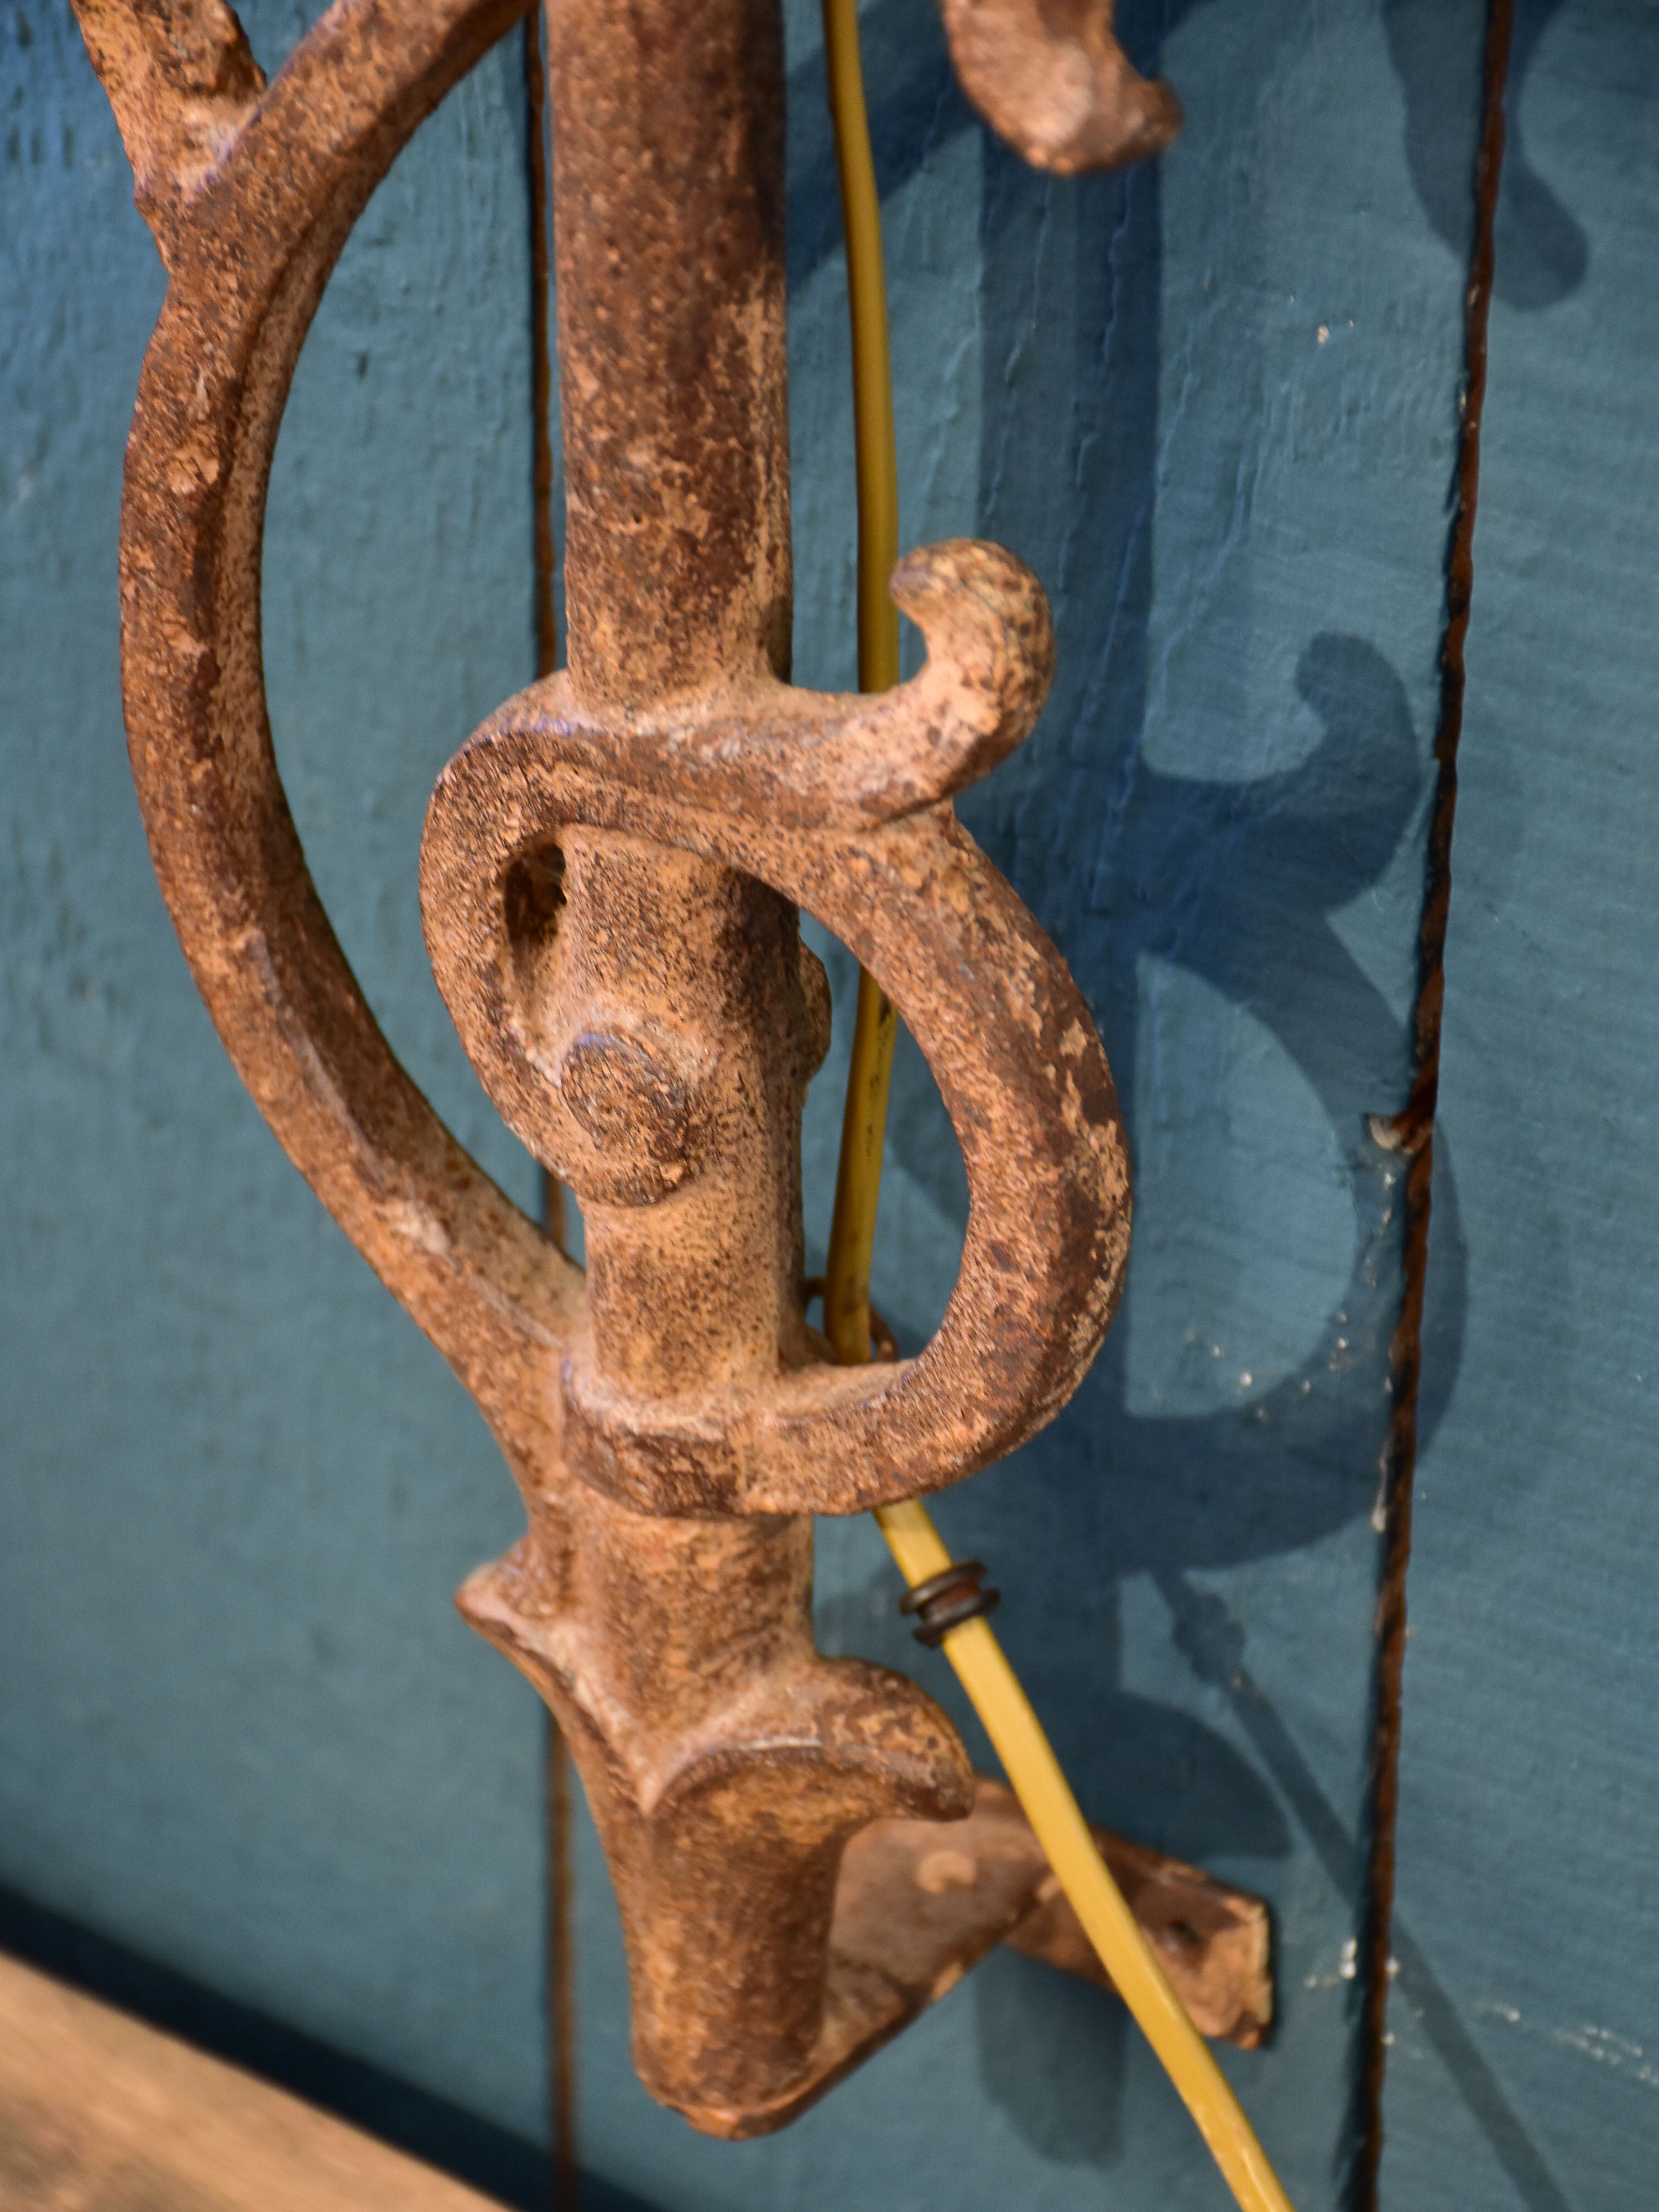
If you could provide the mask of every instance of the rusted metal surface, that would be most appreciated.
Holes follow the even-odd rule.
[[[892,1817],[869,1823],[850,1839],[843,1854],[830,1929],[827,2006],[811,2070],[762,2112],[745,2112],[734,2125],[720,2114],[710,2131],[740,2136],[781,2126],[817,2101],[858,2064],[949,1992],[1000,1942],[1059,1969],[1111,1986],[1010,1790],[981,1776],[966,1817],[949,1822]],[[1097,1827],[1094,1836],[1150,1936],[1177,1993],[1204,2033],[1251,2049],[1259,2044],[1273,2014],[1267,1910],[1261,1901]]]
[[[1030,163],[1061,173],[1120,167],[1158,153],[1176,137],[1182,121],[1181,106],[1167,85],[1139,76],[1113,34],[1115,0],[940,0],[953,62],[967,96],[995,131]]]
[[[959,542],[910,556],[894,583],[929,647],[923,672],[879,700],[791,690],[779,23],[772,0],[557,0],[549,20],[568,537],[569,666],[512,700],[462,749],[434,794],[422,855],[422,911],[435,972],[469,1053],[505,1119],[584,1205],[586,1276],[494,1188],[439,1123],[383,1042],[317,901],[276,774],[260,664],[258,552],[269,465],[295,359],[349,225],[414,126],[520,11],[515,0],[339,0],[267,88],[218,0],[159,9],[80,0],[93,57],[106,77],[173,280],[143,375],[128,456],[122,549],[125,696],[134,771],[161,887],[221,1038],[289,1156],[478,1401],[526,1498],[527,1535],[458,1601],[552,1705],[579,1764],[614,1875],[631,1964],[635,2062],[652,2092],[713,2133],[748,2135],[788,2118],[1042,1901],[1027,1832],[1018,1911],[1002,1873],[917,1919],[916,1883],[891,1875],[871,1822],[957,1822],[975,1802],[963,1748],[939,1707],[899,1675],[817,1653],[811,1637],[811,1513],[846,1513],[956,1481],[1033,1433],[1076,1387],[1110,1319],[1127,1251],[1127,1170],[1109,1072],[1085,1007],[1055,951],[951,816],[950,796],[1024,738],[1048,688],[1053,641],[1035,580],[1000,549]],[[972,1202],[960,1280],[939,1334],[916,1360],[837,1370],[803,1316],[799,1109],[828,1037],[828,993],[796,925],[804,905],[842,938],[893,998],[927,1054],[963,1147]],[[1051,1912],[1031,1944],[1057,1954],[1068,1940]],[[997,1863],[1020,1859],[1005,1807]]]
[[[470,1055],[508,1125],[580,1197],[588,1226],[588,1320],[563,1362],[564,1452],[591,1483],[645,1510],[844,1512],[945,1486],[1013,1447],[1060,1407],[1093,1356],[1115,1297],[1127,1238],[1127,1176],[1110,1078],[1085,1007],[1051,945],[939,799],[1030,728],[1048,646],[1040,595],[1019,565],[994,548],[953,544],[909,557],[896,587],[929,637],[929,669],[880,700],[832,700],[756,676],[686,711],[595,715],[567,674],[532,687],[491,720],[443,775],[428,819],[422,888],[434,969]],[[888,990],[928,1057],[961,1140],[973,1200],[961,1274],[940,1332],[917,1360],[851,1371],[817,1359],[799,1313],[800,1239],[794,1146],[799,1093],[824,1044],[823,988],[784,902],[727,882],[730,872],[768,883],[826,921]],[[534,901],[504,893],[538,872],[568,886],[551,931],[527,921]]]
[[[972,1812],[951,1826],[900,1820],[875,1823],[848,1846],[831,1936],[836,1953],[879,1971],[916,1999],[906,2018],[943,1994],[990,1944],[988,1909],[994,1897],[1007,1917],[999,1939],[1042,1962],[1111,1986],[1010,1790],[983,1777],[976,1778]],[[1259,2045],[1272,2018],[1268,1920],[1263,1903],[1185,1864],[1096,1827],[1095,1839],[1189,2013],[1204,2033],[1251,2049]]]

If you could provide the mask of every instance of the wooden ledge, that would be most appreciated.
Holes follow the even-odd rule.
[[[501,2212],[492,2200],[289,2094],[0,1954],[0,2212]]]

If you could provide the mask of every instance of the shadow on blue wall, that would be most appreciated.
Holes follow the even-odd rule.
[[[1104,1036],[1127,1115],[1135,1101],[1137,963],[1147,953],[1181,965],[1267,1027],[1316,1093],[1345,1158],[1356,1230],[1349,1285],[1302,1366],[1245,1406],[1190,1417],[1142,1418],[1129,1407],[1120,1328],[1066,1412],[1013,1462],[964,1492],[952,1526],[979,1526],[1008,1580],[1043,1595],[1042,1621],[1008,1638],[1090,1811],[1186,1857],[1288,1856],[1288,1807],[1341,1895],[1361,1894],[1366,1842],[1344,1823],[1245,1664],[1243,1629],[1191,1574],[1302,1549],[1374,1511],[1388,1424],[1389,1349],[1399,1309],[1401,1161],[1371,1139],[1368,1117],[1402,1104],[1411,1037],[1333,927],[1332,915],[1378,882],[1419,818],[1429,750],[1395,669],[1363,637],[1317,634],[1300,654],[1296,688],[1323,735],[1290,772],[1237,781],[1164,775],[1142,757],[1158,435],[1161,216],[1158,169],[1056,183],[987,142],[982,210],[984,367],[979,528],[1030,561],[1048,588],[1060,632],[1060,675],[1040,728],[1021,754],[962,803],[963,818],[1062,946]],[[1086,1988],[1056,1988],[1023,1960],[998,1957],[975,1978],[985,2087],[1048,2159],[1097,2165],[1119,2150],[1126,2018]],[[1386,21],[1406,100],[1409,173],[1430,221],[1460,258],[1467,254],[1474,134],[1464,21],[1448,23],[1432,0],[1393,0]],[[944,137],[976,125],[953,84],[927,0],[887,0],[863,19],[880,187],[892,193]],[[1200,1680],[1223,1689],[1261,1766],[1187,1711],[1125,1692],[1116,1673],[1121,1583],[1145,1573],[1167,1604],[1174,1640]],[[918,1054],[901,1060],[890,1143],[893,1156],[958,1224],[967,1217],[960,1159]],[[791,279],[799,285],[839,241],[831,149],[810,141],[823,95],[810,69],[791,83],[792,128],[807,141],[791,185]],[[1529,246],[1511,265],[1526,304],[1546,304],[1583,278],[1583,234],[1534,179],[1514,216]],[[1453,1182],[1437,1179],[1437,1340],[1461,1340],[1465,1275]],[[1120,30],[1140,66],[1155,71],[1161,33],[1188,9],[1121,10]],[[858,1592],[827,1609],[826,1641],[869,1650],[873,1607]],[[1443,1360],[1419,1421],[1431,1434],[1455,1380],[1455,1359]],[[875,1655],[904,1664],[900,1638]],[[1066,312],[1044,316],[1045,288]],[[1456,68],[1441,48],[1462,34]],[[1057,239],[1076,249],[1055,268]]]
[[[1507,115],[1502,197],[1496,227],[1495,295],[1506,305],[1526,312],[1548,308],[1579,288],[1589,272],[1589,243],[1583,229],[1528,161],[1521,113],[1528,72],[1542,35],[1562,0],[1517,0],[1505,98]],[[1458,18],[1441,0],[1389,0],[1385,14],[1391,56],[1409,102],[1407,152],[1417,195],[1438,234],[1461,254],[1468,221],[1468,176],[1445,160],[1445,148],[1456,145],[1468,125],[1461,85]]]
[[[1124,1332],[1115,1332],[1071,1407],[1017,1462],[1027,1510],[999,1516],[996,1547],[1009,1575],[1046,1594],[1041,1644],[1022,1655],[1069,1770],[1092,1810],[1186,1857],[1287,1856],[1292,1811],[1340,1895],[1361,1893],[1364,1853],[1244,1666],[1243,1629],[1190,1574],[1298,1550],[1373,1512],[1387,1425],[1389,1340],[1399,1310],[1400,1163],[1371,1140],[1368,1117],[1396,1109],[1410,1039],[1332,925],[1331,915],[1379,880],[1418,816],[1426,749],[1395,669],[1363,638],[1317,635],[1301,653],[1296,684],[1323,730],[1315,750],[1288,773],[1235,781],[1169,775],[1142,757],[1158,424],[1160,180],[1157,169],[1076,184],[1073,358],[1053,369],[1070,387],[1036,405],[1003,373],[1038,309],[1025,283],[1053,186],[992,151],[985,199],[986,296],[1006,325],[988,337],[981,512],[988,535],[1012,539],[1048,583],[1061,616],[1060,676],[1043,725],[1013,775],[969,799],[963,817],[1064,948],[1103,1030],[1135,1140],[1137,964],[1147,953],[1187,969],[1267,1027],[1312,1087],[1336,1136],[1352,1190],[1355,1235],[1349,1284],[1302,1365],[1245,1407],[1146,1419],[1128,1403]],[[1121,2014],[1027,2001],[1004,1972],[981,1990],[981,2066],[988,2090],[1048,2156],[1097,2161],[1115,2151],[1125,2052]],[[1251,1766],[1221,1733],[1172,1707],[1127,1695],[1113,1679],[1116,1599],[1096,1588],[1103,1559],[1121,1577],[1147,1573],[1170,1608],[1173,1636],[1201,1680],[1225,1688],[1261,1761]],[[1109,441],[1111,467],[1077,472],[1052,427],[1080,411],[1096,416],[1078,438]],[[1055,2097],[1053,2079],[1081,2065],[1115,2085],[1111,2097]],[[1076,1528],[1075,1548],[1053,1547],[1047,1531]]]

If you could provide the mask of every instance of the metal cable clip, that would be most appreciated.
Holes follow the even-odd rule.
[[[979,1583],[988,1569],[976,1559],[956,1563],[908,1589],[898,1603],[901,1613],[919,1617],[912,1632],[919,1643],[929,1648],[937,1648],[949,1632],[970,1619],[988,1616],[1000,1604],[1000,1592],[994,1588],[981,1588]]]

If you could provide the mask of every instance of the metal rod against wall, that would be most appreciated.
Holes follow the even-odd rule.
[[[579,37],[567,27],[549,53],[561,392],[566,437],[566,655],[574,684],[589,702],[633,705],[788,669],[791,611],[783,215],[781,26],[775,0],[731,0],[702,12],[696,38],[686,38],[678,0],[585,0]]]

